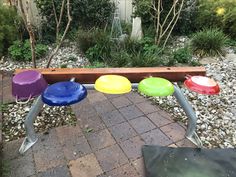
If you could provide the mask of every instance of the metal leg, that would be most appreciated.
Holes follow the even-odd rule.
[[[174,95],[176,98],[178,102],[185,112],[188,118],[188,125],[186,135],[186,137],[196,145],[199,147],[202,147],[202,143],[200,139],[196,133],[196,131],[195,133],[197,120],[196,114],[193,109],[192,107],[187,100],[184,95],[181,91],[177,84],[174,84],[174,86],[175,90]]]
[[[39,96],[34,103],[34,104],[31,109],[27,116],[25,121],[24,123],[26,131],[26,137],[23,142],[19,150],[20,154],[23,154],[25,152],[32,146],[36,143],[38,139],[35,133],[34,129],[33,124],[37,116],[41,110],[44,104],[42,101],[41,96]]]

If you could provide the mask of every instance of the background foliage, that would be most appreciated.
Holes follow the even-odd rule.
[[[31,61],[32,56],[30,46],[30,42],[31,41],[27,40],[23,42],[18,40],[16,41],[14,41],[13,45],[10,46],[8,50],[10,55],[13,60],[20,61]],[[36,44],[35,48],[36,58],[39,58],[45,55],[48,50],[48,47],[46,45],[42,44]]]
[[[194,53],[200,56],[209,56],[224,55],[223,47],[227,41],[227,38],[221,30],[217,29],[205,29],[203,30],[198,32],[193,35],[191,42],[191,47]]]
[[[78,28],[78,26],[83,27],[81,28],[101,27],[106,25],[106,24],[110,19],[114,10],[114,4],[109,0],[71,0],[70,2],[71,6],[71,10],[72,22],[71,24],[72,28]],[[52,8],[52,0],[35,0],[37,6],[40,12],[40,13],[46,20],[44,23],[44,32],[51,32],[51,33],[55,32],[55,21],[54,14]],[[62,0],[54,0],[58,16],[59,16],[61,7]],[[65,26],[67,22],[67,17],[66,12],[64,16],[63,14],[62,22],[62,26]]]
[[[222,30],[227,34],[233,38],[236,39],[236,0],[216,0],[218,1],[210,0],[199,0],[198,9],[196,14],[196,18],[195,25],[198,31],[199,30],[206,28],[218,28]]]
[[[14,8],[9,7],[0,5],[0,57],[7,52],[7,48],[13,43],[13,41],[17,39],[18,35],[18,28],[20,21],[20,19],[16,12]]]

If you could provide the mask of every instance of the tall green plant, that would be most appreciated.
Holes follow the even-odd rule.
[[[16,12],[14,8],[9,7],[0,5],[0,57],[8,52],[7,51],[7,50],[9,46],[13,43],[13,41],[17,39],[18,35],[18,30],[17,25],[18,27],[20,23],[20,19]]]
[[[205,29],[201,31],[194,34],[192,39],[191,42],[191,47],[194,53],[200,56],[211,56],[222,55],[224,54],[223,49],[225,42],[226,44],[227,38],[221,30],[217,29]]]

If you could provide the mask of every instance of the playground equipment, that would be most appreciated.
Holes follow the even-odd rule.
[[[76,73],[66,73],[73,78],[70,81],[54,83],[46,88],[45,83],[47,82],[42,80],[42,75],[37,71],[24,71],[20,72],[13,77],[13,86],[17,83],[23,87],[34,88],[34,84],[28,84],[30,80],[35,80],[33,76],[29,76],[29,73],[35,72],[38,79],[37,83],[43,83],[40,91],[42,93],[36,100],[25,120],[26,137],[19,150],[21,155],[37,142],[37,138],[33,127],[33,123],[45,103],[51,106],[59,106],[70,105],[82,101],[87,95],[87,89],[96,89],[97,91],[109,94],[121,94],[130,92],[132,88],[137,88],[140,92],[149,96],[163,96],[174,95],[180,105],[184,110],[189,119],[186,133],[186,137],[199,147],[203,146],[195,131],[196,127],[196,121],[197,119],[196,114],[176,83],[172,84],[169,80],[159,77],[150,77],[152,73],[155,76],[161,75],[157,69],[155,73],[151,68],[150,70],[142,73],[136,71],[144,68],[132,69],[126,73],[121,68],[117,69],[108,68],[108,71],[100,75],[93,73],[94,71],[97,73],[99,69],[91,70],[85,69],[84,72]],[[213,94],[219,93],[219,87],[213,80],[202,76],[195,76],[186,78],[185,85],[191,90],[206,94],[208,93]],[[81,84],[74,82],[77,77],[81,77],[78,79],[88,84]],[[202,91],[213,87],[217,92],[206,92]],[[40,94],[33,94],[28,91],[28,97],[35,97]],[[95,84],[87,83],[88,81],[94,80],[96,77]],[[131,76],[131,81],[126,76],[120,76],[126,74],[129,72],[128,77]],[[205,74],[201,67],[199,74]],[[136,82],[130,83],[134,80],[136,81],[140,80],[140,82]],[[122,73],[120,75],[114,74],[118,72]],[[168,68],[167,70],[169,71],[174,68]],[[147,78],[139,77],[146,75]],[[14,90],[13,95],[17,97]],[[200,91],[195,88],[200,87]],[[172,70],[169,74],[173,75]],[[64,79],[65,75],[61,75]],[[190,73],[185,73],[185,76]],[[53,71],[55,76],[55,70]],[[201,77],[200,79],[195,77]],[[202,83],[208,83],[205,85]],[[167,74],[165,69],[165,74]],[[93,77],[91,75],[92,72]]]

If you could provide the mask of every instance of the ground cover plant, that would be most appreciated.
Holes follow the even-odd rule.
[[[28,40],[22,41],[18,40],[13,42],[13,45],[10,46],[8,50],[9,52],[9,54],[13,60],[20,61],[30,61],[32,57],[32,55],[30,45],[30,41]],[[36,59],[40,58],[44,56],[48,50],[48,47],[46,45],[38,43],[37,45],[36,43],[35,49]]]
[[[217,29],[205,29],[203,30],[198,32],[193,35],[191,42],[191,47],[194,53],[200,56],[209,56],[224,55],[223,47],[225,46],[227,39],[227,38],[221,30]]]

